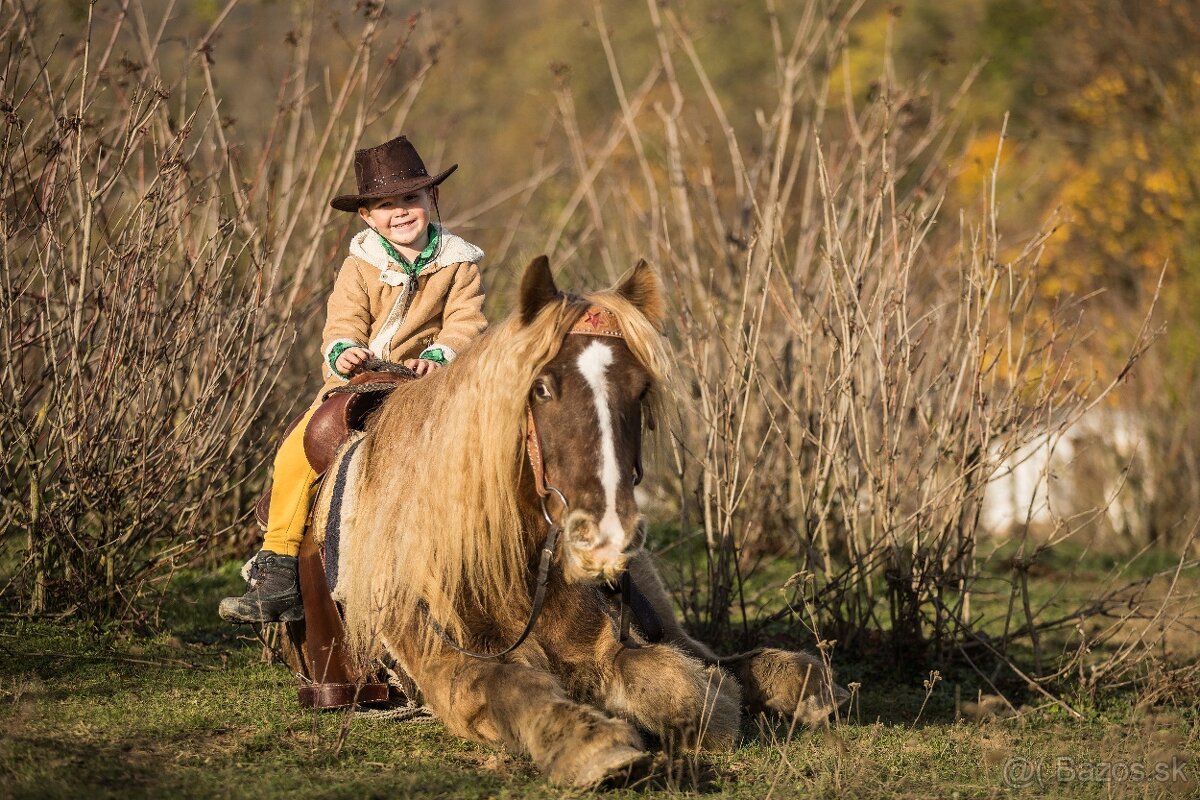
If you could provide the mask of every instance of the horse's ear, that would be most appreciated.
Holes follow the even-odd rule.
[[[558,290],[554,282],[547,256],[541,255],[534,259],[526,268],[521,280],[519,302],[521,320],[524,325],[530,324],[542,308],[547,304],[558,298]]]
[[[642,258],[635,267],[632,273],[616,290],[618,294],[626,299],[637,308],[657,327],[661,328],[666,316],[665,298],[662,284],[657,272]]]

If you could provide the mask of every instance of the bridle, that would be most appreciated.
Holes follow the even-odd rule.
[[[503,650],[493,653],[482,653],[471,651],[458,644],[430,614],[424,601],[419,602],[419,607],[430,625],[444,643],[459,653],[483,660],[498,659],[516,650],[530,635],[543,609],[549,577],[549,571],[558,542],[561,528],[554,520],[547,507],[547,499],[555,494],[562,506],[561,514],[565,517],[570,506],[563,492],[552,484],[547,477],[540,438],[531,404],[526,404],[526,451],[543,516],[548,526],[548,532],[542,546],[529,618],[522,631],[515,641]],[[591,304],[568,330],[567,335],[603,336],[624,338],[624,333],[615,315],[609,309]],[[618,581],[621,594],[620,640],[630,646],[628,634],[631,584],[628,572],[624,572]],[[641,480],[640,458],[635,467],[635,483]]]

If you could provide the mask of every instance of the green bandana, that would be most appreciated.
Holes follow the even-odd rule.
[[[440,236],[437,226],[430,224],[428,228],[429,236],[427,244],[417,258],[415,263],[410,263],[382,234],[376,233],[387,255],[406,273],[411,277],[418,275],[424,267],[432,261],[438,250]]]

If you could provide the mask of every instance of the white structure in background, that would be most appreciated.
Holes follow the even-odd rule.
[[[1140,420],[1126,412],[1095,408],[1066,429],[1042,434],[998,464],[984,492],[980,516],[980,532],[1000,536],[1018,533],[1028,524],[1032,533],[1048,533],[1065,520],[1073,529],[1095,515],[1091,527],[1099,532],[1143,537],[1147,532],[1146,502],[1153,497],[1153,482],[1145,455],[1145,432]],[[992,448],[993,458],[998,459],[1000,447]]]

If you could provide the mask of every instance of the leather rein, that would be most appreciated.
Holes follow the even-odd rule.
[[[543,609],[548,585],[550,567],[557,547],[561,528],[548,511],[546,501],[552,495],[556,495],[562,505],[562,516],[566,515],[569,505],[564,493],[548,481],[541,444],[531,404],[526,404],[527,425],[526,450],[543,516],[548,526],[548,531],[542,546],[529,618],[517,639],[504,649],[494,653],[482,653],[469,650],[457,643],[431,615],[425,602],[421,600],[419,607],[429,624],[446,645],[458,652],[471,657],[484,660],[498,659],[516,650],[531,634]],[[591,305],[574,324],[566,335],[606,336],[624,338],[624,334],[615,315],[603,306]],[[622,600],[620,618],[620,636],[622,643],[628,640],[630,596],[630,580],[627,572],[620,577],[620,588]]]

